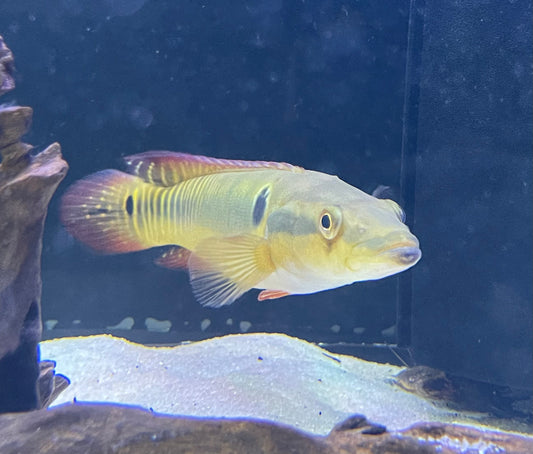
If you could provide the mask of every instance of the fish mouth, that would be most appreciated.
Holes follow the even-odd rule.
[[[418,262],[422,256],[422,252],[419,246],[418,240],[413,234],[401,232],[402,234],[395,233],[387,236],[374,238],[358,244],[353,247],[351,256],[347,261],[347,265],[350,270],[357,274],[358,280],[363,280],[378,279],[395,274],[410,268]]]
[[[416,245],[412,243],[408,244],[402,244],[395,245],[385,250],[380,252],[380,255],[385,255],[389,257],[400,264],[407,266],[412,266],[417,263],[420,259],[422,254],[420,249],[416,243]]]
[[[385,238],[376,238],[361,244],[355,246],[352,251],[353,255],[349,261],[349,267],[354,271],[360,271],[362,262],[370,262],[379,267],[378,263],[381,263],[383,268],[397,265],[393,268],[404,270],[413,266],[420,260],[422,254],[420,249],[418,240],[413,235],[409,235],[402,238],[396,238],[396,241]],[[363,259],[366,255],[367,260]]]

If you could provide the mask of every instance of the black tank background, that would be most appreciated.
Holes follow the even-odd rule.
[[[531,57],[531,2],[460,2],[427,0],[420,80],[420,97],[416,167],[416,218],[414,227],[422,245],[423,258],[413,275],[413,345],[418,361],[477,379],[533,389],[533,282],[531,278],[533,241],[532,221],[533,181],[532,80]]]
[[[152,149],[165,149],[232,158],[284,161],[334,174],[370,193],[379,185],[388,185],[399,202],[402,126],[409,4],[408,0],[345,2],[326,0],[295,2],[282,0],[206,2],[80,0],[39,2],[24,0],[2,4],[0,31],[15,55],[18,72],[17,91],[3,98],[34,107],[34,123],[26,141],[43,145],[58,139],[71,168],[63,187],[92,172],[107,168],[120,168],[120,157]],[[481,378],[531,387],[531,360],[531,123],[530,12],[524,2],[461,2],[428,0],[420,88],[420,119],[416,152],[416,200],[407,200],[409,222],[422,241],[423,259],[413,270],[412,349],[424,363]],[[204,309],[194,301],[186,274],[157,267],[152,262],[163,250],[116,256],[97,256],[71,240],[59,226],[57,196],[47,219],[43,256],[43,318],[59,322],[47,337],[80,329],[100,331],[130,315],[135,319],[134,329],[145,334],[144,320],[148,317],[173,321],[172,333],[147,335],[146,341],[194,339],[241,331],[240,322],[249,321],[253,330],[283,332],[316,341],[383,343],[396,342],[397,278],[363,283],[323,293],[258,303],[253,290],[231,307],[218,310]],[[402,313],[410,319],[411,309]]]

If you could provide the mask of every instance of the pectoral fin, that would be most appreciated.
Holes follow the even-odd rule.
[[[267,277],[275,270],[271,259],[268,243],[264,238],[252,235],[243,235],[234,237],[218,238],[210,238],[202,242],[191,255],[188,263],[191,283],[194,295],[202,305],[212,307],[219,307],[230,304]]]

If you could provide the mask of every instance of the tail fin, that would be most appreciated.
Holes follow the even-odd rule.
[[[145,183],[139,178],[116,170],[103,170],[76,182],[70,187],[62,198],[60,215],[62,223],[70,234],[80,241],[97,251],[105,253],[121,253],[141,250],[150,247],[143,242],[136,233],[134,226],[133,211],[133,195],[134,190]]]

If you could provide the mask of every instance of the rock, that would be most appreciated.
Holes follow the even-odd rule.
[[[0,34],[0,95],[14,88],[14,81],[12,76],[14,69],[14,63],[13,56],[11,52],[7,47],[4,42],[2,37]]]
[[[394,383],[403,389],[431,401],[459,411],[479,412],[486,413],[502,418],[515,418],[522,419],[530,425],[533,417],[533,409],[531,405],[530,394],[523,390],[513,390],[508,388],[453,375],[440,370],[421,365],[405,369],[396,375]],[[520,409],[519,404],[528,402],[524,408]]]
[[[482,452],[491,453],[506,452],[520,454],[533,453],[533,439],[525,436],[480,430],[463,426],[435,423],[418,424],[404,431],[388,432],[382,426],[368,422],[363,415],[355,415],[339,425],[326,437],[309,435],[284,425],[250,419],[210,419],[175,417],[160,415],[138,408],[117,405],[97,404],[68,404],[49,410],[40,410],[28,413],[0,415],[0,452],[7,454],[26,452],[69,454],[115,453],[120,454],[192,453],[273,454],[297,453],[308,454],[361,454],[382,453],[409,454],[428,453],[455,454],[469,452]]]
[[[0,416],[0,453],[11,454],[24,452],[64,454],[92,454],[108,452],[125,454],[178,453],[206,453],[235,454],[284,453],[326,454],[331,452],[323,440],[315,439],[293,429],[271,423],[248,420],[202,419],[172,417],[157,415],[141,409],[121,406],[73,404],[59,407],[52,410],[31,412],[25,414]]]
[[[395,376],[394,383],[406,390],[429,400],[448,401],[452,401],[455,397],[456,392],[451,381],[443,371],[425,366],[414,366],[403,370]]]
[[[402,432],[402,437],[408,437],[415,440],[418,440],[421,445],[434,447],[435,452],[446,453],[482,452],[489,453],[503,453],[524,454],[533,452],[533,438],[528,436],[524,436],[503,432],[484,430],[459,425],[434,423],[419,423]]]
[[[385,432],[379,424],[370,423],[361,415],[356,415],[337,426],[326,439],[328,447],[335,453],[343,454],[354,453],[360,454],[383,453],[407,454],[438,453],[443,454],[476,453],[480,452],[489,453],[505,453],[524,454],[533,452],[533,438],[504,432],[483,430],[461,425],[437,423],[422,423],[416,424],[407,429],[394,432]]]
[[[2,162],[6,165],[5,160],[15,161],[26,155],[32,147],[28,145],[21,147],[20,138],[28,131],[31,124],[32,114],[32,109],[28,107],[12,106],[14,107],[3,107],[0,111],[0,123],[2,126],[2,133],[0,136],[0,148],[2,156]]]
[[[53,144],[35,156],[29,155],[33,147],[20,141],[21,136],[27,131],[31,122],[32,108],[15,106],[0,109],[0,153],[2,157],[0,164],[0,412],[17,411],[39,408],[41,404],[37,387],[39,372],[37,346],[41,336],[41,315],[40,310],[41,288],[40,262],[43,227],[49,201],[58,185],[65,176],[68,166],[61,156],[59,143]],[[11,75],[13,68],[13,58],[0,36],[0,95],[14,87]]]

